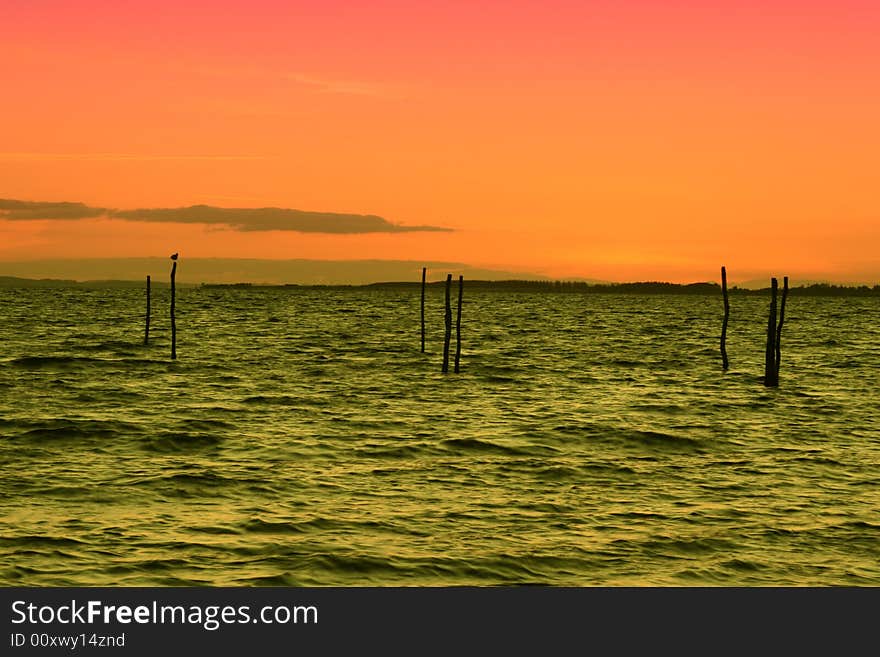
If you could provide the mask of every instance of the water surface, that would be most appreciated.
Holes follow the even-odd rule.
[[[441,375],[443,293],[431,289],[428,299],[428,354],[419,353],[418,291],[355,289],[181,289],[178,294],[178,361],[170,361],[167,290],[154,290],[152,343],[143,346],[143,291],[73,289],[0,290],[0,583],[7,585],[772,585],[880,585],[879,429],[880,303],[876,298],[788,298],[779,389],[762,386],[766,299],[734,297],[728,342],[732,369],[722,374],[718,349],[722,303],[715,297],[465,292],[462,373]]]

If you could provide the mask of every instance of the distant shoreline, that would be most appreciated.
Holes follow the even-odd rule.
[[[704,295],[721,295],[721,286],[716,283],[696,283],[684,284],[661,282],[594,283],[566,281],[540,281],[518,280],[489,281],[484,280],[465,280],[466,289],[482,291],[538,293],[561,294],[643,294]],[[199,287],[214,289],[399,289],[420,289],[421,282],[380,282],[360,285],[321,285],[305,284],[266,285],[246,283],[233,283],[203,284]],[[827,284],[812,284],[790,288],[789,293],[798,296],[833,296],[880,297],[880,286],[850,286]],[[727,291],[732,295],[760,295],[769,294],[770,288],[751,289],[732,286]],[[429,288],[441,288],[446,284],[443,280],[426,283]]]
[[[467,289],[472,290],[496,292],[608,294],[628,294],[721,295],[720,285],[713,282],[683,284],[662,282],[590,283],[575,281],[491,280],[466,280]],[[422,285],[418,282],[391,281],[363,284],[291,284],[225,283],[177,284],[181,287],[212,289],[269,289],[273,290],[296,289],[371,290],[398,290],[417,289]],[[11,289],[46,288],[50,289],[75,288],[97,289],[104,288],[142,288],[145,282],[130,280],[106,280],[80,281],[64,279],[34,279],[4,276],[0,276],[0,288]],[[812,284],[804,286],[795,286],[790,289],[791,295],[804,296],[861,297],[880,297],[880,284],[870,287],[866,285],[854,286],[827,284]],[[767,295],[770,288],[755,289],[732,286],[728,289],[731,295]],[[429,288],[443,287],[444,281],[426,283]],[[153,281],[153,287],[168,287],[168,283],[163,281]]]

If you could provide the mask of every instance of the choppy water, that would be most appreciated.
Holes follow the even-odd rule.
[[[534,583],[561,585],[880,585],[880,391],[880,303],[875,299],[789,298],[780,389],[762,386],[766,299],[734,297],[729,336],[731,371],[722,374],[717,347],[722,303],[713,297],[465,293],[462,374],[441,376],[442,298],[436,289],[429,294],[428,354],[418,353],[418,291],[183,289],[178,300],[179,361],[168,361],[167,291],[154,291],[153,342],[143,347],[141,290],[0,290],[0,582],[7,585],[476,585]]]

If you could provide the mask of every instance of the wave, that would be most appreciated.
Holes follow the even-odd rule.
[[[95,363],[100,363],[101,359],[89,357],[67,356],[28,356],[11,359],[8,363],[14,367],[26,369],[45,369],[49,368],[66,369],[76,365],[87,365]]]
[[[16,536],[0,536],[0,547],[7,548],[25,548],[34,549],[48,547],[54,548],[63,547],[81,547],[88,544],[86,541],[70,537],[66,537],[46,535],[32,535],[27,534]]]
[[[184,431],[169,431],[150,437],[142,441],[142,446],[144,450],[161,453],[197,451],[217,448],[223,443],[223,439],[217,435],[204,433],[196,433]]]
[[[168,366],[170,361],[144,358],[123,357],[115,358],[102,358],[86,356],[55,355],[51,356],[28,356],[15,358],[7,362],[12,367],[29,370],[57,370],[61,371],[88,368],[101,367],[105,368],[110,367],[117,368],[121,367],[148,366],[158,365],[163,366]]]
[[[142,434],[146,430],[140,425],[117,420],[63,419],[54,419],[41,421],[27,420],[17,420],[7,422],[7,426],[13,430],[20,429],[16,433],[12,433],[11,437],[20,440],[45,442],[49,441],[102,439],[106,440]]]
[[[455,438],[441,441],[440,447],[449,452],[461,454],[468,454],[472,453],[481,454],[490,454],[510,456],[526,456],[530,455],[529,449],[508,446],[495,443],[491,441],[473,438]]]
[[[667,451],[686,452],[703,451],[708,448],[701,440],[685,435],[652,430],[640,430],[619,428],[610,434],[609,439],[618,440],[626,444]]]

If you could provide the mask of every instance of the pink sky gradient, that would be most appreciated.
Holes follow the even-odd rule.
[[[880,3],[863,1],[669,2],[623,0],[616,2],[196,2],[40,1],[0,3],[0,67],[4,89],[0,113],[0,198],[84,203],[120,208],[181,206],[202,203],[227,207],[279,206],[318,211],[375,214],[399,224],[449,226],[456,232],[340,235],[232,231],[197,225],[151,224],[104,219],[0,223],[0,259],[162,255],[179,250],[185,257],[368,258],[451,260],[558,276],[610,279],[714,280],[725,263],[734,281],[767,274],[877,282],[880,277],[880,121]]]

